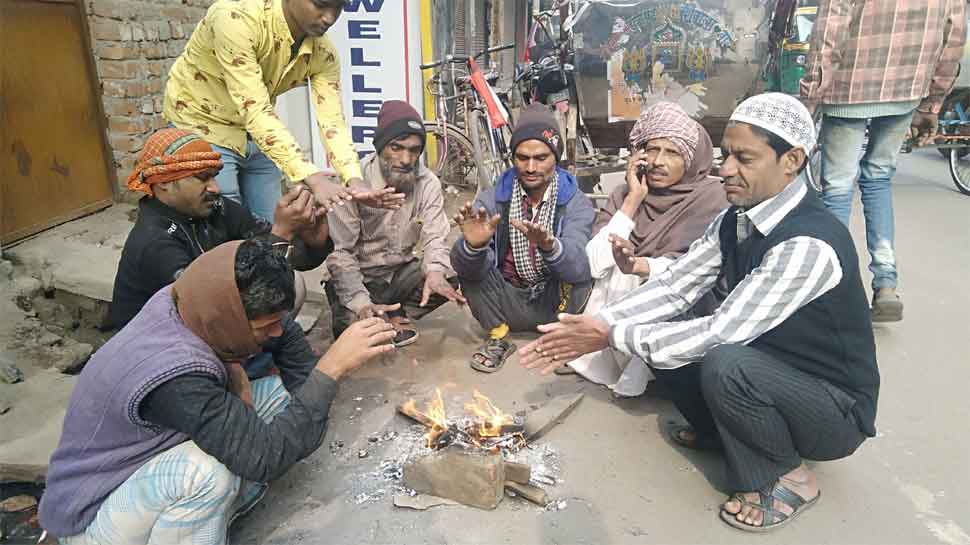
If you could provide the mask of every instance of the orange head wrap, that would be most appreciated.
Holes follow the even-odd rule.
[[[152,184],[165,183],[192,176],[210,169],[221,170],[222,164],[220,153],[214,151],[209,144],[196,135],[188,131],[172,128],[167,128],[155,132],[146,142],[140,158],[127,180],[128,189],[154,195]]]

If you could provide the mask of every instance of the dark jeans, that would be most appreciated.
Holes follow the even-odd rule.
[[[490,330],[504,323],[514,332],[535,332],[538,325],[557,321],[557,313],[564,312],[578,314],[582,312],[591,291],[592,282],[570,287],[566,306],[560,308],[563,297],[559,282],[551,279],[547,282],[546,288],[535,301],[530,301],[530,289],[514,286],[505,279],[497,268],[491,267],[486,275],[479,281],[461,280],[462,289],[473,315],[484,329]]]
[[[401,266],[394,274],[390,282],[379,280],[365,280],[364,284],[374,304],[390,305],[400,303],[402,309],[395,313],[417,321],[449,300],[439,294],[432,294],[424,307],[419,306],[422,296],[425,278],[420,261],[416,260]],[[328,282],[325,288],[333,313],[333,327],[335,339],[339,335],[357,319],[356,314],[340,302],[332,285]],[[449,283],[457,289],[458,283],[456,278],[449,278]]]
[[[676,406],[699,434],[718,435],[724,445],[729,484],[734,491],[752,491],[773,485],[778,478],[799,466],[802,460],[834,460],[850,456],[865,439],[852,412],[855,399],[834,385],[797,369],[757,349],[742,345],[721,345],[709,351],[702,361],[674,369],[653,369],[658,383],[669,392]]]

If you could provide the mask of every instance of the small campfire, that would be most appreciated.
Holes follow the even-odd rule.
[[[397,410],[425,426],[429,429],[425,435],[428,449],[438,450],[452,445],[466,449],[475,449],[488,452],[515,452],[525,446],[524,427],[521,422],[517,423],[512,415],[506,414],[493,404],[490,399],[476,390],[473,394],[474,402],[466,403],[464,407],[468,414],[458,419],[449,421],[441,394],[440,389],[436,388],[434,397],[427,403],[424,411],[419,410],[414,400],[410,399]]]
[[[538,485],[553,485],[557,483],[548,476],[535,473],[530,465],[514,462],[509,459],[525,447],[533,448],[529,443],[539,438],[573,410],[582,398],[582,394],[554,400],[522,420],[502,411],[486,396],[476,390],[472,395],[472,401],[464,405],[465,415],[449,419],[440,389],[436,387],[435,392],[422,411],[413,399],[399,406],[397,411],[423,425],[427,431],[424,435],[426,446],[434,452],[403,467],[404,484],[409,488],[430,498],[444,498],[475,507],[494,509],[506,494],[520,496],[543,507],[550,504],[548,494]],[[413,508],[413,501],[400,502],[396,498],[395,504]]]

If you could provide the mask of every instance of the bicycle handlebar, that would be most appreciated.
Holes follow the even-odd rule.
[[[419,66],[420,70],[425,70],[438,67],[446,63],[462,64],[467,62],[470,57],[466,55],[447,55],[444,59],[430,62]],[[474,55],[475,60],[476,59],[488,53],[493,53],[509,49],[514,48],[515,44],[513,43],[509,43],[489,48],[484,50]]]

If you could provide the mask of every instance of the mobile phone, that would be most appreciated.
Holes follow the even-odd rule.
[[[637,178],[643,181],[644,178],[648,175],[649,169],[646,165],[638,165],[637,170]]]

